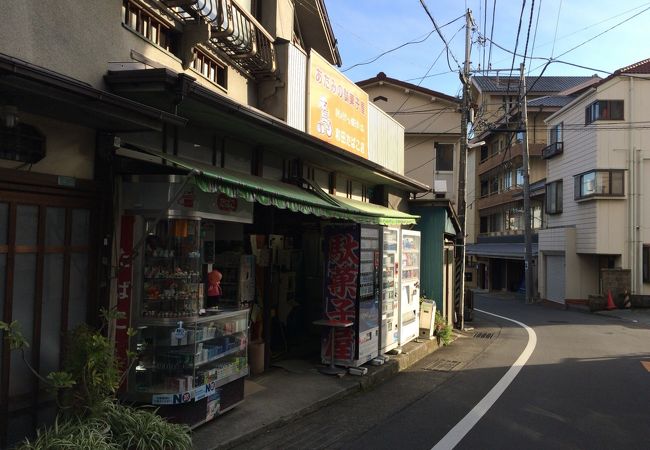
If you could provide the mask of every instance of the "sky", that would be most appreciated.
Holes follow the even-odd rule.
[[[405,81],[453,96],[460,95],[459,67],[463,65],[465,50],[464,12],[471,9],[476,28],[472,31],[471,66],[474,75],[486,75],[477,71],[489,65],[492,69],[503,69],[500,74],[518,76],[518,71],[509,71],[513,65],[513,52],[523,55],[528,35],[528,45],[526,65],[526,75],[539,75],[549,58],[555,59],[545,70],[544,75],[606,76],[613,71],[650,57],[649,31],[650,21],[650,2],[641,0],[438,0],[424,1],[449,46],[450,52],[448,58],[442,38],[438,35],[420,0],[325,0],[326,5],[343,62],[340,70],[354,82],[374,77],[382,71],[389,77]],[[424,41],[405,46],[382,56],[372,63],[367,63],[381,54],[411,41]],[[523,18],[517,44],[518,24],[524,2]],[[517,70],[524,58],[515,55],[514,66]],[[531,22],[531,5],[535,5]],[[584,66],[580,68],[565,63]]]

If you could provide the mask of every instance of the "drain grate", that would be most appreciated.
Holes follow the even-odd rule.
[[[450,371],[460,364],[460,361],[457,361],[440,359],[435,361],[423,367],[424,370],[435,371]]]
[[[487,339],[491,339],[494,337],[494,333],[482,332],[478,332],[473,335],[474,338]]]

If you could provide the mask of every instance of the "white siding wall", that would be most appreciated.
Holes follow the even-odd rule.
[[[566,228],[553,228],[551,229],[545,229],[539,230],[538,234],[539,242],[539,248],[545,251],[551,251],[564,252],[566,244]]]
[[[287,101],[287,124],[303,132],[306,130],[306,117],[307,105],[306,101],[307,89],[306,85],[307,81],[307,57],[305,53],[294,45],[288,45],[288,64]]]
[[[578,203],[574,201],[574,175],[596,168],[597,152],[596,134],[587,129],[575,131],[580,124],[584,125],[584,107],[595,98],[590,96],[571,108],[549,123],[549,128],[561,122],[565,123],[564,138],[564,153],[547,161],[547,183],[563,179],[563,213],[556,215],[549,215],[547,224],[549,228],[575,225],[577,229],[576,237],[577,253],[595,253],[597,248],[596,215],[597,211],[596,202],[591,201]],[[544,248],[540,244],[540,250]]]
[[[369,125],[368,123],[369,135],[368,149],[369,151],[369,160],[375,162],[400,174],[404,175],[404,127],[398,122],[385,113],[373,103],[369,103],[368,106]]]

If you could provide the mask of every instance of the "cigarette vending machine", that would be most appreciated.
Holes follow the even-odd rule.
[[[380,301],[379,297],[380,269],[380,234],[381,230],[378,226],[347,224],[343,225],[328,225],[324,230],[325,279],[324,288],[324,315],[326,320],[352,322],[352,327],[336,329],[333,333],[324,332],[321,348],[322,362],[329,363],[331,356],[331,335],[334,339],[334,362],[339,365],[348,366],[359,366],[378,356],[379,342]]]

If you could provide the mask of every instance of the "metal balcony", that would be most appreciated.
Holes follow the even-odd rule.
[[[547,159],[551,158],[556,155],[563,153],[563,142],[555,142],[550,145],[549,145],[542,149],[542,157],[543,159]]]
[[[211,26],[209,42],[226,54],[232,63],[240,69],[254,76],[266,76],[276,71],[276,62],[273,38],[257,21],[253,16],[232,0],[164,0],[165,4],[172,9],[181,20],[186,21],[201,19]]]

